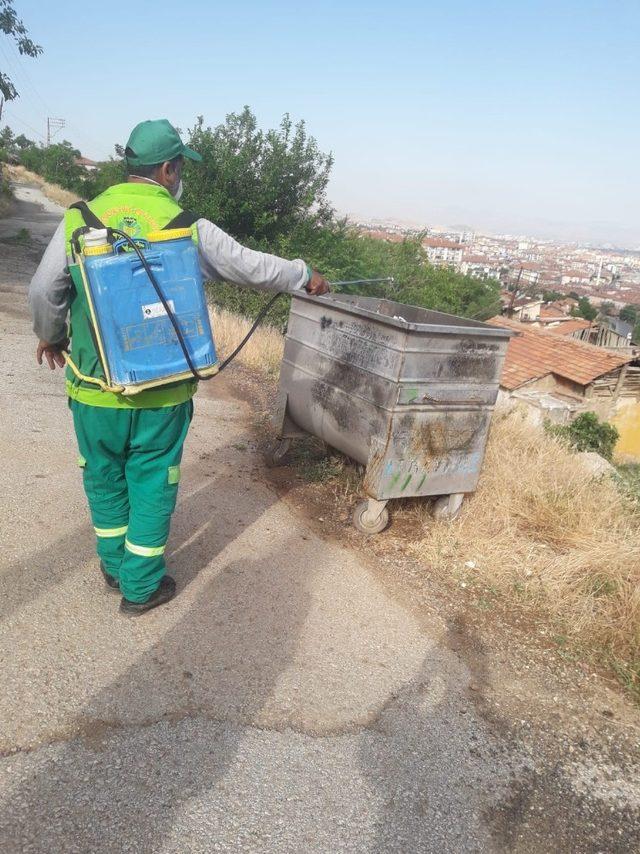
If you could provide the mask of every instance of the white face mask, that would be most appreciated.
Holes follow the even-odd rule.
[[[179,201],[183,193],[184,188],[182,179],[181,178],[174,192],[173,190],[171,193],[173,197],[176,201]]]

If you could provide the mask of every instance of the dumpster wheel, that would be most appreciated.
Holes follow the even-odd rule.
[[[460,514],[464,497],[463,493],[454,494],[441,496],[436,499],[433,506],[433,515],[436,520],[441,521],[454,521]]]
[[[372,507],[369,499],[365,499],[357,504],[354,510],[352,518],[353,524],[356,529],[362,533],[370,535],[376,534],[382,532],[388,525],[390,520],[388,508],[384,505],[380,511],[379,504],[387,502],[379,502],[371,500]]]

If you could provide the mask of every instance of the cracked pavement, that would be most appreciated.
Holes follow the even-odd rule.
[[[180,496],[167,555],[180,595],[170,604],[134,621],[118,615],[118,596],[106,589],[99,573],[76,460],[76,448],[60,374],[36,368],[24,290],[39,251],[0,245],[3,256],[14,260],[0,271],[0,322],[5,370],[0,385],[4,497],[1,516],[0,695],[0,848],[5,852],[343,852],[627,851],[638,821],[630,806],[637,788],[614,808],[628,821],[623,835],[599,836],[598,828],[579,838],[557,826],[553,810],[564,809],[581,826],[582,808],[563,765],[540,787],[535,753],[511,740],[486,718],[469,696],[470,670],[446,644],[447,624],[435,615],[427,629],[385,591],[356,553],[320,538],[268,487],[252,437],[250,406],[233,397],[233,372],[201,389],[185,456]],[[592,802],[588,778],[584,823],[609,812],[611,803]],[[54,228],[59,214],[50,213],[47,226],[39,210],[39,236]],[[29,220],[33,194],[20,206],[20,222]]]

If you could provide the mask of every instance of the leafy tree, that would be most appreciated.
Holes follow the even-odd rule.
[[[14,138],[14,148],[19,152],[27,149],[35,145],[33,141],[27,138],[23,133]]]
[[[620,320],[633,324],[637,322],[638,306],[631,304],[629,304],[624,306],[620,312]]]
[[[634,325],[632,333],[632,342],[635,344],[640,344],[640,321]]]
[[[13,133],[10,127],[6,126],[0,131],[0,162],[6,162],[13,151],[14,142],[13,137]]]
[[[72,144],[66,140],[46,147],[34,146],[24,150],[21,155],[21,161],[26,168],[36,172],[50,182],[59,184],[65,188],[81,194],[83,189],[83,183],[85,176],[85,171],[76,160],[80,157],[80,151],[74,148]]]
[[[598,310],[592,305],[587,297],[580,297],[578,301],[578,307],[571,309],[571,315],[581,317],[592,322],[598,315]]]
[[[5,126],[0,132],[0,159],[5,161],[12,157],[20,157],[22,152],[27,149],[35,146],[35,143],[27,138],[23,133],[15,137],[12,130],[9,126]]]
[[[264,247],[281,235],[289,233],[302,223],[325,224],[331,220],[333,212],[325,195],[333,158],[320,152],[315,139],[307,134],[304,121],[294,125],[288,115],[284,116],[278,128],[264,132],[258,128],[256,117],[246,106],[241,113],[228,115],[225,122],[213,128],[205,126],[201,116],[189,134],[189,144],[203,155],[203,164],[186,163],[185,172],[185,205],[213,220],[239,240]]]
[[[13,132],[9,126],[5,126],[0,132],[0,147],[7,149],[12,149],[14,142]]]
[[[6,35],[14,41],[20,54],[34,58],[41,54],[43,49],[29,38],[27,30],[21,19],[19,19],[14,7],[14,0],[0,0],[0,31]],[[14,84],[7,74],[0,70],[0,92],[8,102],[19,96]]]
[[[123,156],[99,163],[94,171],[88,172],[76,161],[80,156],[80,151],[74,148],[70,142],[66,141],[45,147],[34,143],[22,134],[11,141],[12,152],[19,155],[21,161],[25,167],[39,174],[48,180],[76,193],[84,198],[92,198],[114,184],[126,180],[126,172]],[[0,151],[2,150],[3,132],[11,129],[5,128],[0,134]]]
[[[542,294],[542,298],[544,303],[554,302],[560,300],[564,298],[564,294],[560,292],[553,290],[544,290]]]
[[[606,316],[611,316],[615,310],[615,306],[613,302],[609,301],[604,301],[600,306],[599,310],[601,315]]]

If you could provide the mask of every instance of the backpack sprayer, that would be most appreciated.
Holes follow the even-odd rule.
[[[220,373],[241,351],[282,293],[275,294],[258,313],[249,331],[232,353],[220,363],[217,357],[196,247],[189,228],[169,228],[149,234],[146,239],[133,238],[120,229],[84,226],[73,233],[72,244],[78,269],[71,277],[84,289],[97,348],[105,375],[105,380],[81,374],[69,354],[65,353],[66,362],[78,379],[99,386],[102,390],[130,395],[149,389],[191,378],[205,381]],[[394,281],[387,278],[353,280],[330,283],[333,288],[337,288]]]

